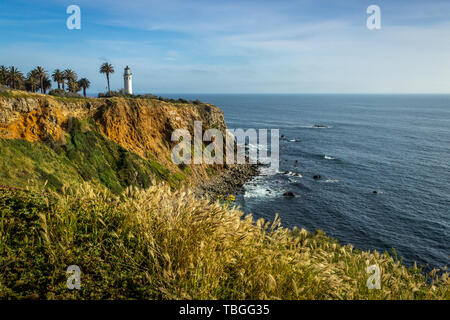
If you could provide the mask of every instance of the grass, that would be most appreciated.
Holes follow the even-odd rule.
[[[447,273],[438,278],[435,271],[427,277],[416,268],[407,269],[397,260],[387,254],[357,251],[350,246],[343,246],[319,232],[313,234],[303,230],[290,230],[282,227],[278,218],[272,223],[261,220],[255,221],[235,208],[217,202],[212,204],[204,200],[199,201],[187,190],[172,191],[168,185],[154,184],[145,190],[129,188],[118,197],[106,189],[99,190],[88,185],[76,190],[71,189],[58,193],[42,193],[6,188],[0,189],[0,298],[7,299],[33,298],[40,299],[449,299],[450,280]],[[366,267],[376,263],[382,271],[381,290],[369,290],[366,286],[367,276]],[[67,290],[66,268],[73,263],[81,268],[81,290]]]

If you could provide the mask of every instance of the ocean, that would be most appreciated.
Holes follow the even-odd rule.
[[[228,128],[280,129],[280,167],[277,173],[257,177],[245,185],[243,192],[237,195],[237,202],[246,213],[252,213],[255,218],[274,219],[275,214],[279,214],[283,226],[305,228],[310,231],[320,229],[343,244],[352,244],[356,248],[391,252],[393,247],[406,265],[412,265],[414,261],[428,269],[449,265],[450,258],[450,95],[321,95],[171,94],[164,97],[196,99],[214,104],[223,109]],[[287,191],[293,192],[296,196],[288,199],[282,195]],[[320,175],[322,179],[314,180],[313,175]]]

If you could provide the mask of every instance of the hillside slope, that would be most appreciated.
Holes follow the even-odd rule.
[[[217,107],[207,104],[171,103],[154,99],[117,98],[94,99],[53,97],[16,91],[9,91],[0,95],[0,183],[9,185],[22,187],[42,184],[45,180],[53,189],[61,189],[63,185],[76,184],[82,181],[89,181],[106,186],[115,193],[130,185],[148,187],[152,179],[168,181],[173,188],[183,184],[195,185],[208,179],[210,175],[218,172],[221,167],[204,165],[178,166],[171,161],[170,153],[174,143],[169,140],[174,129],[186,128],[193,133],[193,121],[202,121],[203,129],[216,128],[224,132],[226,127],[222,111]]]

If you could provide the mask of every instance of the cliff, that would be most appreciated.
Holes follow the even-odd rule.
[[[121,98],[63,98],[17,91],[9,91],[0,95],[0,166],[3,170],[0,174],[0,183],[23,187],[30,184],[29,178],[34,178],[34,184],[45,181],[60,187],[70,180],[77,183],[88,180],[100,183],[117,192],[129,185],[148,186],[153,178],[169,181],[172,186],[183,184],[197,185],[223,169],[221,166],[195,165],[187,166],[174,164],[171,159],[171,150],[175,144],[171,140],[172,131],[179,128],[187,128],[192,134],[194,121],[201,121],[203,129],[215,128],[224,132],[226,128],[223,112],[217,107],[210,104],[172,103],[153,99]],[[11,168],[15,161],[15,168]]]

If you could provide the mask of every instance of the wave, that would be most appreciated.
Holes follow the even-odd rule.
[[[324,159],[329,160],[335,160],[336,158],[330,156],[324,155]]]
[[[279,173],[282,173],[277,169],[271,168],[270,166],[266,165],[264,166],[260,166],[259,169],[259,176],[271,176],[275,175]]]
[[[244,188],[244,198],[263,198],[280,196],[280,193],[271,187],[270,183],[267,182],[269,181],[264,181],[263,177],[257,177],[250,182],[245,184],[243,188]]]
[[[299,173],[290,171],[286,171],[282,174],[286,175],[293,176],[297,177],[302,178],[302,175]]]
[[[340,181],[337,179],[328,179],[323,182],[325,183],[337,183]]]

